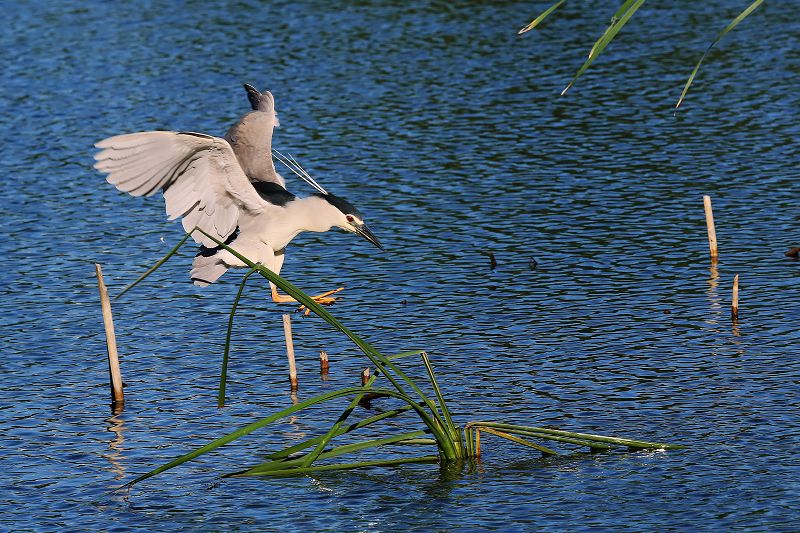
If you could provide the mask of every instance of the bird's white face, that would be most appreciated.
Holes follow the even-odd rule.
[[[345,225],[339,226],[349,232],[357,233],[357,228],[364,226],[364,221],[357,216],[352,214],[347,214],[344,218]]]
[[[354,214],[343,214],[343,219],[338,226],[348,232],[356,234],[361,236],[379,248],[384,249],[377,238],[371,231],[365,223],[362,218]]]
[[[358,209],[354,206],[342,198],[327,193],[318,195],[317,196],[325,200],[332,209],[325,211],[332,221],[330,225],[338,227],[348,232],[359,235],[373,244],[378,248],[383,249],[381,244],[365,223]]]

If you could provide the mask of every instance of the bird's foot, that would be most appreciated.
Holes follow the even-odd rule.
[[[333,297],[332,295],[344,290],[344,287],[339,287],[339,288],[311,297],[314,301],[321,305],[331,305],[341,297]],[[301,305],[297,310],[298,312],[302,312],[304,316],[309,316],[311,310],[304,305]]]

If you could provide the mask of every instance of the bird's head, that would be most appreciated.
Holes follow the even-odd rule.
[[[333,225],[351,233],[359,235],[382,250],[384,249],[380,242],[367,226],[360,211],[348,201],[342,198],[329,193],[318,193],[315,195],[323,199],[335,208],[334,213],[335,218]]]
[[[285,155],[278,151],[273,149],[273,156],[282,163],[301,179],[313,187],[317,191],[313,196],[322,199],[327,208],[319,210],[316,217],[324,228],[316,231],[326,231],[334,226],[338,227],[344,230],[361,236],[383,251],[383,246],[366,224],[360,211],[348,201],[327,191],[315,181],[308,172],[290,155]]]
[[[272,94],[268,91],[260,92],[253,86],[249,84],[243,84],[253,111],[262,111],[274,113],[274,99]]]

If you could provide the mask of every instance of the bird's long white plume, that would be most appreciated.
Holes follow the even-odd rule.
[[[308,172],[299,164],[293,156],[289,155],[288,156],[283,154],[277,150],[273,149],[272,152],[275,157],[295,174],[319,192],[326,195],[329,193],[312,178]]]

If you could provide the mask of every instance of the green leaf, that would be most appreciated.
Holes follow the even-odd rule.
[[[479,430],[505,439],[527,447],[533,448],[547,455],[560,455],[556,451],[541,445],[536,444],[507,433],[505,433],[495,429],[491,429],[487,427],[482,426],[478,428]]]
[[[595,43],[591,50],[587,59],[575,75],[573,79],[561,93],[561,95],[565,94],[574,84],[577,80],[588,68],[614,38],[644,2],[646,0],[626,0],[616,12],[614,17],[604,33]]]
[[[554,11],[563,4],[565,0],[560,0],[543,12],[538,16],[531,22],[526,26],[518,31],[518,34],[522,34],[527,32],[533,29],[537,26],[547,17]]]
[[[137,285],[156,270],[178,251],[183,244],[188,240],[190,233],[187,233],[178,243],[175,247],[174,247],[160,260],[140,276],[133,282],[126,287],[114,297],[115,300],[119,298],[128,291]]]
[[[365,449],[393,444],[406,440],[412,439],[426,435],[430,431],[421,430],[403,434],[377,439],[344,445],[336,447],[319,454],[318,460],[323,460],[354,452],[360,451]],[[293,459],[272,461],[265,462],[240,473],[243,475],[251,475],[274,470],[284,470],[288,468],[309,468],[311,465],[304,462],[305,457]]]
[[[433,416],[443,427],[444,423],[440,419],[435,405],[409,377],[396,365],[388,358],[383,355],[342,324],[329,312],[299,288],[262,265],[255,263],[218,239],[200,229],[196,228],[192,231],[199,231],[239,259],[244,262],[247,267],[254,268],[261,275],[301,303],[336,329],[343,333],[355,343],[377,368],[389,369],[411,387],[428,406]],[[406,394],[401,385],[390,373],[385,372],[386,377],[400,394]],[[452,443],[448,442],[442,442],[443,450],[447,456],[451,453]]]
[[[684,99],[697,74],[702,63],[712,48],[729,32],[733,29],[763,3],[763,0],[755,0],[741,13],[722,30],[711,43],[694,68],[683,89],[675,108],[676,109],[680,106]]]
[[[359,393],[362,388],[347,388],[316,396],[280,411],[241,428],[177,458],[137,478],[122,487],[128,487],[141,481],[187,462],[216,449],[278,420],[310,406],[340,397]]]
[[[584,441],[614,444],[633,448],[648,449],[680,449],[684,446],[655,442],[651,442],[599,435],[572,432],[539,427],[480,421],[482,422],[471,422],[466,426],[473,427],[485,427],[501,429],[510,432],[521,432],[526,430],[540,434],[544,439],[546,435],[574,438]]]
[[[133,480],[123,487],[127,487],[182,464],[229,443],[269,424],[311,406],[344,396],[355,395],[371,392],[400,399],[414,409],[440,444],[440,448],[446,455],[456,452],[447,451],[449,440],[447,435],[441,430],[441,426],[407,395],[389,389],[371,389],[358,387],[356,388],[346,388],[313,397],[239,429],[215,440],[193,451],[183,455]]]
[[[230,312],[226,336],[223,353],[223,358],[220,376],[220,381],[218,391],[218,407],[223,407],[225,403],[226,386],[227,378],[227,372],[234,316],[246,282],[251,275],[257,271],[253,268],[246,273],[241,282]]]
[[[307,468],[298,468],[274,471],[267,471],[252,475],[283,477],[297,476],[315,472],[344,470],[380,466],[391,466],[416,463],[436,463],[440,461],[439,456],[422,456],[424,457],[380,460],[368,461],[353,463],[314,466]],[[233,476],[246,475],[244,474],[239,474]]]
[[[405,405],[395,409],[367,418],[343,428],[339,428],[334,434],[334,437],[365,427],[385,419],[397,416],[412,409],[412,406]],[[303,441],[267,456],[268,459],[274,460],[284,458],[317,444],[322,441],[325,435],[321,435],[314,438]],[[419,407],[425,407],[424,403],[418,403]]]
[[[520,435],[558,442],[573,444],[581,446],[585,446],[595,450],[609,450],[611,446],[593,441],[589,441],[575,438],[555,435],[529,429],[522,429],[520,426],[515,428],[504,428],[504,431],[516,435]],[[486,429],[486,426],[473,426],[479,428],[482,430]],[[500,425],[488,426],[491,427],[497,427]]]
[[[460,432],[455,426],[452,419],[445,400],[437,381],[434,373],[433,368],[427,355],[424,351],[421,355],[423,362],[429,377],[429,380],[433,388],[439,404],[450,438],[455,442],[460,442]],[[459,443],[458,449],[459,455],[463,447]]]

